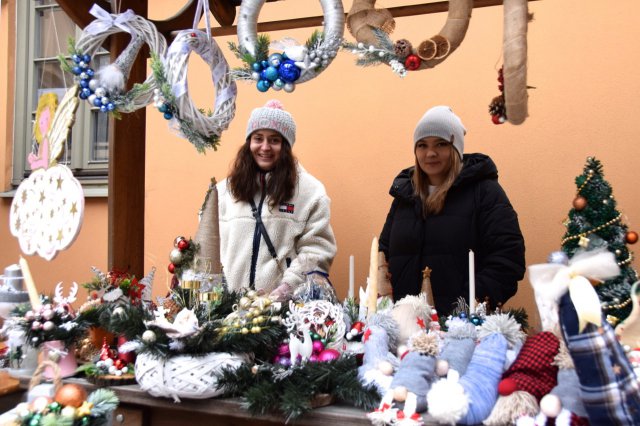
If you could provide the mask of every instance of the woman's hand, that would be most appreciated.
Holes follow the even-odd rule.
[[[293,290],[289,284],[285,282],[283,282],[275,289],[270,293],[269,298],[275,301],[280,302],[284,302],[291,298]]]

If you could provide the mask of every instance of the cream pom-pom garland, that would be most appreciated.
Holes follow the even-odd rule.
[[[122,112],[129,113],[146,106],[151,102],[156,84],[151,75],[141,84],[135,84],[131,90],[125,91],[126,80],[136,57],[143,44],[147,44],[151,53],[163,55],[167,46],[166,41],[151,22],[137,15],[131,10],[118,14],[109,13],[95,4],[89,12],[97,18],[89,24],[76,42],[70,41],[69,51],[72,61],[60,56],[61,67],[66,71],[72,73],[80,86],[79,98],[88,101],[102,112],[115,113]],[[109,36],[121,32],[131,33],[131,42],[113,63],[99,69],[92,68],[90,64],[95,54]]]
[[[230,48],[238,58],[245,62],[245,67],[234,69],[233,74],[235,79],[254,80],[259,91],[266,92],[270,88],[292,92],[296,85],[310,80],[316,77],[329,66],[338,51],[343,40],[344,26],[344,12],[342,2],[338,0],[320,0],[323,9],[324,21],[323,32],[315,31],[303,46],[288,38],[280,42],[271,43],[272,46],[283,49],[282,53],[269,53],[270,42],[268,37],[264,35],[257,36],[257,17],[266,0],[245,0],[241,3],[237,28],[238,38],[238,45],[229,42]]]

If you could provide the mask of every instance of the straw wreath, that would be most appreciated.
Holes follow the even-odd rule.
[[[189,140],[199,152],[204,152],[205,148],[217,149],[221,133],[227,129],[235,114],[235,102],[237,91],[235,82],[230,75],[228,63],[216,42],[206,32],[191,29],[181,31],[171,44],[164,59],[153,57],[152,62],[153,73],[160,87],[156,92],[154,99],[155,105],[164,115],[165,119],[170,120],[181,136]],[[187,81],[188,61],[191,52],[198,54],[210,68],[216,92],[214,111],[206,113],[195,106],[189,94]]]
[[[131,112],[148,105],[153,97],[153,90],[156,86],[151,75],[143,84],[135,84],[131,91],[125,92],[126,81],[134,61],[142,45],[146,43],[152,53],[163,55],[166,49],[166,41],[151,22],[137,15],[131,10],[118,14],[109,13],[96,5],[92,6],[90,13],[97,18],[84,28],[83,32],[77,42],[70,41],[71,62],[61,57],[62,68],[73,73],[78,80],[81,88],[79,98],[88,100],[93,105],[99,107],[102,112]],[[131,34],[131,41],[115,61],[99,70],[95,70],[89,66],[94,55],[109,36],[121,32],[125,32]]]
[[[271,88],[275,90],[283,89],[287,92],[292,92],[297,84],[303,83],[316,77],[329,66],[339,49],[343,39],[344,27],[344,12],[342,2],[338,0],[320,0],[322,6],[324,19],[323,32],[315,31],[304,45],[298,45],[292,38],[287,38],[280,42],[271,43],[271,47],[282,49],[282,53],[269,53],[270,42],[267,36],[257,36],[257,20],[260,11],[266,0],[242,0],[237,28],[238,44],[228,43],[231,49],[246,65],[242,68],[235,69],[233,73],[236,79],[255,80],[259,91],[264,92]]]
[[[356,43],[344,43],[342,47],[358,55],[357,65],[365,66],[376,65],[384,63],[390,66],[395,73],[402,77],[406,75],[407,70],[412,71],[433,68],[447,58],[460,44],[464,38],[469,24],[473,7],[473,0],[449,0],[449,9],[447,19],[445,24],[438,34],[424,40],[415,48],[410,41],[403,39],[393,42],[389,35],[395,28],[395,23],[389,11],[385,9],[374,9],[376,0],[355,0],[347,17],[347,28],[356,39]]]

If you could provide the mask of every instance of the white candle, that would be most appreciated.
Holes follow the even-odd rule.
[[[348,298],[354,298],[354,256],[350,254],[349,261],[349,281],[348,294]]]
[[[34,311],[38,310],[41,306],[40,298],[38,293],[26,259],[21,256],[20,255],[19,264],[21,268],[24,281],[27,288],[28,294],[32,309]]]
[[[475,312],[476,297],[475,296],[475,265],[474,252],[471,250],[469,250],[469,309],[471,315]]]
[[[370,270],[368,280],[368,292],[367,317],[368,317],[375,313],[377,308],[378,284],[378,238],[374,237],[371,248],[370,259]]]

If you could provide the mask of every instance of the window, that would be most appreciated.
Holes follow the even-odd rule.
[[[17,2],[17,18],[16,97],[14,133],[14,151],[12,184],[17,185],[32,172],[26,159],[29,153],[38,151],[38,144],[33,136],[33,129],[38,100],[44,93],[55,92],[60,100],[68,88],[74,84],[73,75],[61,71],[57,57],[60,53],[67,55],[69,37],[77,39],[82,32],[53,0],[30,0]],[[75,175],[86,188],[104,186],[107,180],[109,153],[108,139],[109,125],[108,116],[85,101],[81,101],[77,110],[75,123],[63,151],[58,160],[72,169]],[[92,59],[93,68],[97,69],[109,62],[109,53],[102,48]]]

